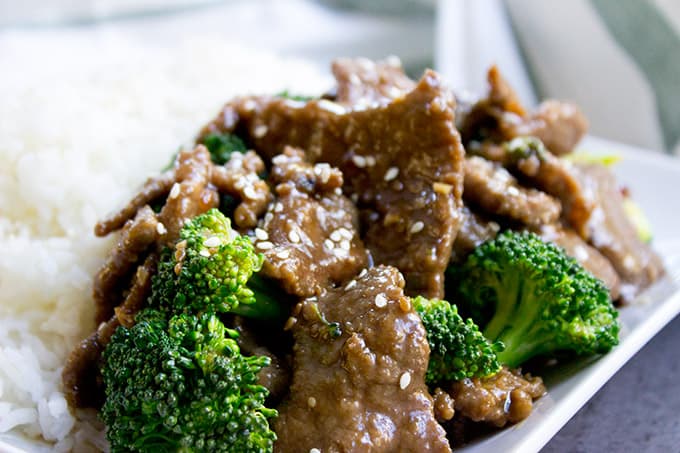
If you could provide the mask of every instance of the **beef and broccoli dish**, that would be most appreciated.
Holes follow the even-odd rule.
[[[521,370],[527,363],[606,353],[618,344],[618,310],[663,274],[662,263],[628,217],[624,205],[628,197],[605,166],[569,159],[588,126],[583,114],[572,104],[550,100],[529,112],[495,66],[488,71],[488,93],[474,104],[460,102],[435,71],[427,70],[418,81],[408,78],[396,60],[338,59],[332,65],[337,87],[317,98],[284,94],[233,98],[198,134],[194,145],[180,150],[167,170],[148,180],[128,204],[95,225],[95,235],[117,234],[117,242],[94,279],[93,295],[99,327],[71,353],[62,375],[70,406],[98,408],[112,451],[339,452],[448,451],[472,437],[470,433],[501,428],[525,419],[546,389],[540,377]]]

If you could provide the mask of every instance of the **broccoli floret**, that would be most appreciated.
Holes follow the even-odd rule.
[[[173,249],[167,249],[162,253],[157,272],[152,279],[151,305],[162,307],[174,312],[200,313],[206,311],[221,313],[233,313],[255,318],[277,320],[284,317],[283,308],[270,284],[263,282],[257,274],[263,263],[263,255],[256,252],[249,238],[239,234],[231,228],[229,219],[217,209],[213,209],[188,221],[180,231],[180,239]]]
[[[106,392],[106,400],[100,414],[107,427],[107,435],[112,451],[225,451],[259,452],[272,450],[276,435],[269,427],[267,419],[276,416],[277,412],[264,406],[268,390],[257,383],[257,373],[270,363],[268,357],[244,357],[234,339],[237,333],[225,327],[214,314],[205,314],[198,316],[183,314],[169,317],[168,313],[153,309],[146,309],[138,314],[136,323],[132,328],[118,327],[104,353],[104,365],[102,371]]]
[[[605,353],[618,343],[619,325],[617,321],[618,314],[613,306],[606,286],[554,244],[545,242],[533,233],[504,231],[496,238],[477,247],[462,266],[448,269],[457,283],[457,297],[465,302],[474,321],[483,327],[483,334],[492,342],[501,341],[505,348],[498,353],[499,362],[514,368],[537,355],[550,355],[561,351],[584,355]]]
[[[428,368],[426,374],[426,382],[431,385],[444,382],[450,382],[475,377],[485,377],[497,373],[501,367],[497,359],[496,353],[500,348],[500,344],[492,344],[483,336],[478,327],[471,319],[465,320],[458,314],[457,307],[444,300],[434,299],[430,300],[419,296],[412,300],[413,307],[421,318],[426,332],[431,351]]]
[[[245,152],[247,148],[243,141],[237,135],[226,133],[222,133],[218,134],[214,133],[208,135],[203,138],[202,142],[206,147],[210,153],[212,162],[218,165],[222,165],[228,161],[233,152]]]

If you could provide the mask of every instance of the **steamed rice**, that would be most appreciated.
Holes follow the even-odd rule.
[[[43,440],[45,449],[61,451],[104,449],[102,427],[92,410],[71,414],[61,390],[61,371],[67,355],[77,342],[93,330],[92,278],[115,238],[96,239],[92,233],[95,220],[122,205],[147,177],[166,165],[178,146],[188,142],[230,96],[250,92],[271,93],[286,89],[302,93],[318,93],[328,85],[313,66],[297,61],[284,60],[212,38],[201,39],[162,49],[106,38],[93,40],[51,33],[46,36],[6,35],[0,39],[0,192],[0,239],[3,245],[0,255],[0,451],[4,440],[22,446],[20,439],[29,439],[31,451],[38,451],[37,440]]]

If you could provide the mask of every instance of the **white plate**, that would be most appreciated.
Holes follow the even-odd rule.
[[[623,159],[613,167],[619,181],[630,188],[633,199],[640,205],[652,224],[654,235],[653,247],[662,255],[666,266],[667,275],[638,298],[636,302],[620,310],[621,331],[619,345],[608,354],[598,359],[582,360],[558,366],[543,376],[549,392],[537,402],[531,415],[522,422],[488,437],[481,439],[456,450],[461,453],[512,452],[530,453],[539,451],[610,378],[657,333],[680,312],[680,213],[680,161],[655,153],[595,138],[589,137],[578,147],[591,153],[620,155]]]
[[[680,239],[676,236],[680,228],[680,182],[680,162],[655,153],[595,138],[587,138],[580,147],[588,152],[621,155],[623,159],[614,168],[621,182],[630,188],[634,199],[639,203],[651,222],[654,234],[654,247],[663,256],[668,274],[645,293],[633,304],[622,309],[619,316],[622,326],[619,345],[608,354],[596,360],[577,361],[555,367],[549,374],[543,375],[549,392],[537,402],[531,416],[524,421],[488,437],[480,439],[456,451],[461,453],[510,452],[532,453],[540,450],[598,390],[638,351],[680,311]],[[19,452],[23,451],[0,440],[0,452]]]

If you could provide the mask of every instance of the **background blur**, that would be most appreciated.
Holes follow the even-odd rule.
[[[0,57],[22,54],[25,43],[48,39],[52,43],[76,39],[105,44],[109,50],[117,40],[165,48],[187,39],[207,35],[286,55],[307,58],[325,69],[331,59],[340,55],[378,58],[398,54],[413,77],[428,65],[443,71],[456,89],[480,95],[485,90],[484,70],[495,61],[529,106],[545,96],[574,99],[588,114],[592,134],[652,149],[680,153],[680,1],[674,0],[473,0],[233,0],[229,1],[201,0],[0,0]]]

